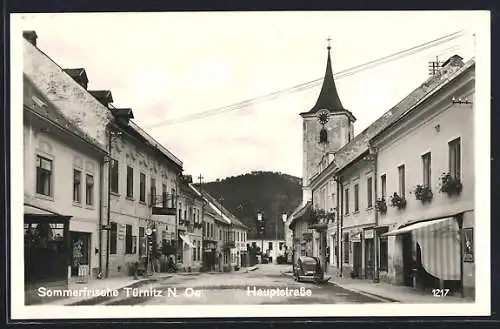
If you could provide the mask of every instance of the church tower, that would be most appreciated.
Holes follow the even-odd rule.
[[[306,112],[300,113],[303,121],[303,203],[312,199],[312,192],[309,185],[311,176],[319,171],[319,165],[324,155],[328,153],[333,153],[352,140],[354,132],[353,124],[356,120],[352,113],[344,108],[338,95],[333,75],[330,52],[331,48],[328,44],[327,51],[327,59],[326,70],[321,90],[316,103],[313,108]]]

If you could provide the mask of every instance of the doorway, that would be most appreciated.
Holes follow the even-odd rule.
[[[361,242],[353,242],[353,277],[359,277],[361,273],[362,267],[362,253]]]
[[[78,276],[79,266],[82,265],[89,265],[90,253],[90,238],[91,234],[89,233],[70,231],[70,242],[71,250],[70,248],[71,256],[71,276]]]
[[[413,286],[412,273],[415,263],[414,258],[412,233],[406,233],[402,235],[402,245],[403,267],[403,281],[404,285],[409,286]]]
[[[365,242],[365,279],[373,279],[374,269],[374,240],[372,239],[366,239]]]

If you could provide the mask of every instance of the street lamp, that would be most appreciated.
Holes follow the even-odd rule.
[[[258,230],[258,234],[261,238],[261,261],[262,263],[263,249],[263,239],[262,228],[264,224],[263,221],[263,213],[259,210],[257,213]]]

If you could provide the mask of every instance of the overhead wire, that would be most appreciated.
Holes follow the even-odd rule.
[[[321,84],[324,78],[319,78],[313,80],[267,94],[225,106],[196,113],[144,126],[145,128],[152,129],[172,124],[191,121],[246,108],[257,103],[270,100],[284,95],[298,92],[313,88]],[[338,80],[386,63],[394,61],[426,50],[456,39],[464,35],[464,31],[458,31],[433,40],[397,52],[347,69],[334,74],[334,78]]]

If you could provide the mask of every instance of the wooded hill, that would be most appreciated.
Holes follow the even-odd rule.
[[[259,237],[257,234],[256,225],[257,213],[260,209],[263,213],[263,218],[265,222],[265,228],[264,239],[275,239],[277,234],[277,239],[284,239],[284,226],[281,214],[285,211],[289,216],[301,202],[302,193],[301,184],[301,179],[293,176],[276,172],[269,172],[255,171],[246,174],[233,177],[229,177],[213,182],[203,183],[203,189],[209,192],[214,198],[219,199],[223,206],[230,211],[247,226],[249,227],[248,239]]]

